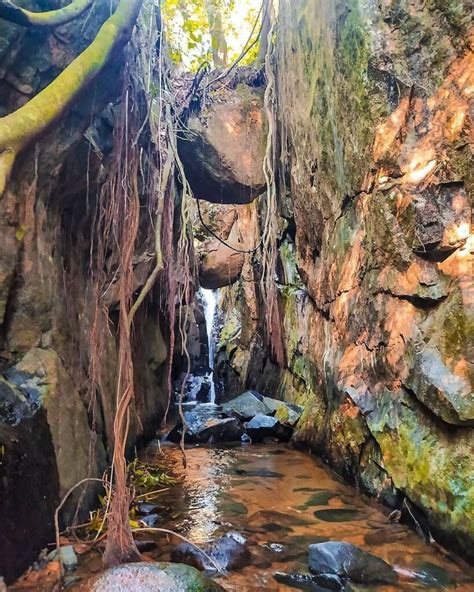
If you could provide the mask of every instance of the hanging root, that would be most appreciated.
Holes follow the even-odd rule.
[[[267,45],[268,49],[265,59],[265,70],[267,81],[264,98],[264,106],[268,122],[267,144],[264,159],[264,171],[267,189],[267,208],[263,239],[262,273],[261,286],[264,308],[264,328],[267,343],[278,365],[283,368],[286,363],[286,357],[283,339],[278,299],[278,292],[276,282],[278,225],[278,213],[277,192],[275,172],[276,168],[276,152],[277,140],[276,136],[275,97],[275,78],[273,70],[273,44],[274,24],[268,32]]]

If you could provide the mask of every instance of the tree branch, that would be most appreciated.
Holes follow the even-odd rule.
[[[0,18],[8,21],[12,23],[27,27],[55,27],[63,25],[77,18],[93,5],[94,0],[73,0],[68,6],[55,10],[48,11],[41,13],[33,12],[16,6],[11,0],[0,0]]]
[[[115,12],[102,26],[93,42],[47,87],[18,110],[0,119],[0,198],[3,195],[16,157],[21,151],[60,118],[73,103],[84,89],[104,68],[116,51],[120,50],[128,43],[142,4],[144,0],[121,0]]]

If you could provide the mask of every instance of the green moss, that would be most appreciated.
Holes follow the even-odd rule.
[[[472,315],[468,317],[462,301],[462,296],[458,292],[446,312],[443,327],[444,333],[443,340],[444,352],[447,356],[456,358],[460,356],[464,356],[468,350],[469,343],[474,343],[474,319]]]
[[[393,479],[396,486],[402,489],[414,502],[419,504],[430,514],[430,518],[446,532],[455,533],[458,537],[467,536],[474,540],[474,477],[471,469],[474,458],[472,443],[472,431],[464,429],[451,433],[432,421],[417,402],[401,392],[395,393],[386,390],[379,399],[379,406],[376,412],[367,416],[369,427],[381,449],[386,469]]]

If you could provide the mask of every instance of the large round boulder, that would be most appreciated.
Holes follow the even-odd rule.
[[[230,204],[249,204],[266,189],[263,171],[263,161],[266,142],[265,121],[262,103],[262,92],[241,84],[225,102],[210,103],[197,114],[189,118],[186,137],[179,142],[179,149],[189,182],[196,197],[213,203]]]
[[[73,589],[77,592],[201,592],[220,592],[225,590],[220,586],[194,568],[187,565],[167,563],[132,563],[112,568],[93,578],[82,583]]]

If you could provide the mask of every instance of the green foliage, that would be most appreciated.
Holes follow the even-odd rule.
[[[231,64],[240,54],[249,37],[253,26],[257,18],[260,7],[260,0],[203,0],[163,0],[162,7],[162,15],[165,26],[170,57],[176,65],[181,66],[184,70],[196,71],[200,64],[207,60],[213,66],[213,57],[209,18],[209,6],[218,11],[222,19],[223,32],[228,50],[228,60]],[[257,43],[241,62],[242,65],[248,65],[256,59],[258,51]],[[259,27],[257,27],[254,36],[258,34]]]
[[[145,494],[150,491],[160,487],[164,487],[176,484],[176,480],[171,477],[158,467],[148,465],[136,458],[132,463],[130,463],[128,468],[130,485],[138,494]]]
[[[128,515],[130,527],[133,529],[142,526],[137,516],[136,505],[137,501],[148,501],[152,500],[159,495],[162,491],[166,491],[168,487],[176,485],[177,481],[168,475],[163,468],[155,465],[148,465],[136,457],[127,467],[129,489],[135,493],[131,503]],[[81,527],[82,535],[88,539],[107,533],[107,514],[110,504],[110,490],[107,485],[105,496],[99,495],[98,499],[100,506],[89,514],[89,521]]]

